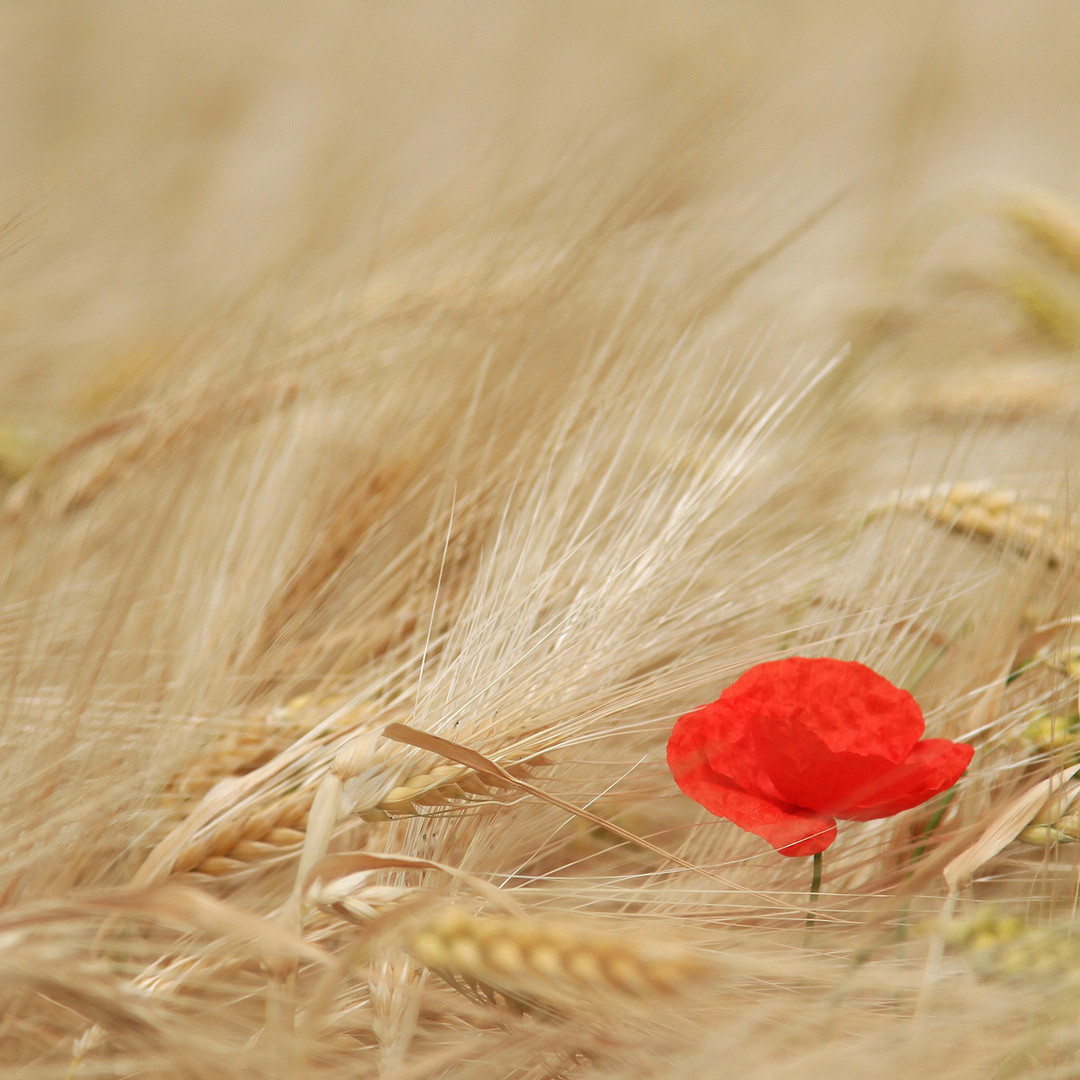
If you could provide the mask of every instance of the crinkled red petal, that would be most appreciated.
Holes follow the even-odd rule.
[[[899,766],[881,755],[832,751],[817,734],[798,720],[776,720],[770,723],[757,725],[752,734],[758,759],[781,799],[788,803],[821,813],[844,817],[846,808],[873,797],[883,778],[888,776]]]
[[[872,789],[859,792],[851,803],[836,810],[836,816],[854,820],[870,820],[889,816],[917,806],[952,787],[970,765],[974,750],[972,746],[943,739],[928,739],[918,743],[907,760],[879,779]]]
[[[921,711],[913,697],[861,663],[825,658],[793,657],[754,666],[723,692],[721,698],[750,721],[755,730],[775,719],[796,719],[820,738],[831,751],[881,756],[897,764],[905,759],[926,730]]]
[[[669,761],[690,755],[694,763],[704,758],[716,773],[730,778],[738,788],[774,801],[782,801],[762,767],[755,749],[751,732],[751,716],[722,698],[683,716],[676,722],[668,746]]]
[[[669,744],[669,765],[676,782],[684,792],[716,816],[725,818],[741,828],[763,838],[784,855],[793,857],[813,855],[826,849],[836,837],[836,824],[832,817],[790,806],[784,806],[763,797],[743,791],[729,778],[715,772],[701,753],[689,752],[686,740],[672,738],[673,746]]]

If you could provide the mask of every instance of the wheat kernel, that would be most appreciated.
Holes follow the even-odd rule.
[[[462,909],[450,908],[440,913],[432,923],[431,926],[434,931],[449,937],[458,934],[472,934],[476,926],[481,924]]]
[[[958,502],[966,502],[978,498],[989,488],[985,482],[960,482],[950,486],[946,485],[942,493],[951,501]]]
[[[614,955],[607,958],[604,966],[608,977],[612,983],[621,987],[631,993],[640,995],[646,993],[651,987],[649,980],[645,978],[639,965],[629,957]]]
[[[246,862],[250,862],[279,855],[281,851],[273,845],[256,840],[242,840],[229,852],[232,858]]]
[[[549,944],[545,943],[529,948],[527,955],[529,964],[538,971],[549,976],[561,976],[563,973],[562,958],[559,952]]]
[[[223,856],[233,849],[243,834],[245,822],[241,821],[227,821],[214,833],[209,842],[208,854],[212,856]]]
[[[241,836],[242,840],[257,840],[266,835],[276,824],[280,816],[281,808],[279,804],[272,804],[252,814],[244,820]]]
[[[467,972],[474,973],[484,970],[483,955],[476,940],[470,937],[459,936],[451,939],[448,948],[454,963]]]
[[[662,960],[653,962],[648,965],[648,975],[651,982],[664,989],[673,990],[683,983],[693,974],[694,968],[690,964],[674,960]]]
[[[999,513],[1014,506],[1018,497],[1015,491],[1004,489],[999,489],[986,492],[981,498],[982,505],[992,513]]]
[[[276,827],[269,832],[265,838],[268,843],[281,847],[292,846],[303,842],[305,834],[304,832],[296,829],[284,827]]]
[[[451,957],[445,945],[444,939],[434,932],[424,931],[414,936],[411,941],[411,948],[418,958],[426,965],[433,968],[447,968],[451,962]]]
[[[478,796],[488,796],[492,793],[490,788],[476,773],[465,773],[457,782],[457,786],[465,793]]]
[[[998,934],[999,938],[1002,942],[1013,940],[1021,936],[1026,928],[1023,919],[1017,916],[1009,916],[1001,919],[998,924]]]
[[[565,968],[568,973],[584,982],[597,985],[601,984],[604,980],[604,973],[598,958],[593,952],[580,949],[571,953],[566,957]]]
[[[225,876],[246,868],[246,864],[236,859],[218,855],[211,855],[198,864],[194,869],[202,873],[212,876]]]
[[[521,971],[524,965],[522,950],[511,938],[501,937],[487,945],[486,952],[489,961],[494,968],[508,973]]]
[[[1005,952],[997,962],[998,969],[1005,974],[1021,974],[1030,967],[1030,957],[1027,949],[1021,946],[1017,946]]]

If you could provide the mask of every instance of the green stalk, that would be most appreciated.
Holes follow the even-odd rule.
[[[813,855],[813,869],[810,893],[810,907],[807,914],[806,925],[808,929],[814,925],[815,917],[814,907],[820,892],[822,875],[823,857],[822,853],[818,852]]]
[[[910,862],[912,866],[921,859],[927,849],[928,841],[939,825],[945,813],[956,795],[956,789],[954,785],[946,794],[938,809],[933,814],[921,837],[922,842],[912,855]]]

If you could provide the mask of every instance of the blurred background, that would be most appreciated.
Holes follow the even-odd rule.
[[[1025,409],[1076,391],[1069,352],[1080,290],[1053,265],[1027,285],[1052,297],[1017,301],[1015,274],[1033,261],[1029,240],[1000,219],[1002,195],[1034,186],[1070,206],[1080,201],[1078,17],[1066,0],[970,0],[864,3],[672,0],[665,3],[370,3],[11,4],[0,9],[0,219],[6,222],[0,266],[0,415],[8,427],[7,466],[14,472],[89,420],[136,401],[162,373],[243,364],[379,299],[379,287],[432,291],[450,264],[519,260],[574,236],[603,207],[622,206],[620,261],[632,281],[647,261],[679,286],[707,276],[717,286],[716,311],[739,341],[768,337],[770,350],[855,348],[879,360],[904,326],[904,401],[935,412]]]

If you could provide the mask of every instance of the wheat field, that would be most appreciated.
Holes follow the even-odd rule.
[[[481,2],[127,4],[44,2],[0,5],[0,755],[0,1070],[26,1080],[138,1077],[431,1080],[862,1080],[867,1077],[1074,1078],[1080,1039],[1080,717],[1080,508],[1074,488],[1080,443],[1080,78],[1080,21],[1062,0]],[[788,858],[683,796],[664,763],[671,725],[758,662],[795,655],[860,660],[916,695],[931,735],[973,743],[975,761],[951,793],[890,819],[843,823],[813,901],[809,858]]]

